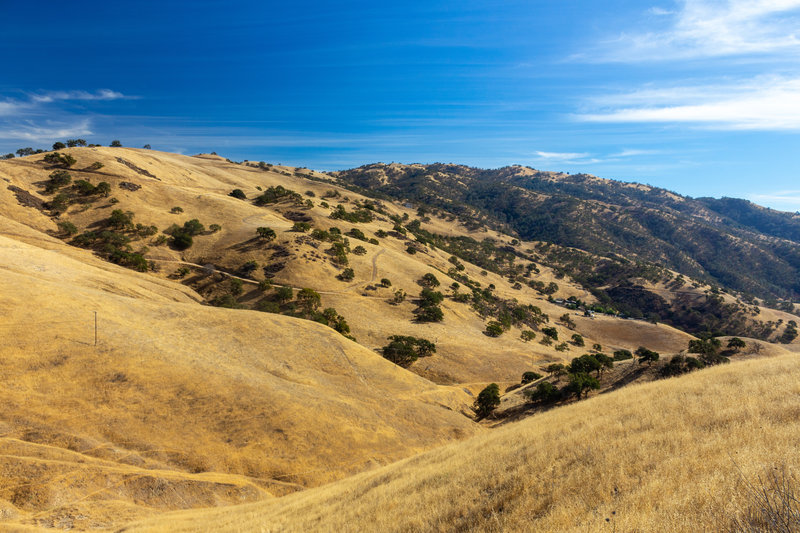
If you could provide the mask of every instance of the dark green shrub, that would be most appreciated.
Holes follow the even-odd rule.
[[[310,230],[311,228],[311,224],[307,222],[295,222],[292,227],[290,231],[299,232],[306,232]]]
[[[337,277],[339,280],[344,281],[349,281],[353,280],[355,276],[354,272],[352,268],[345,268]]]
[[[527,371],[522,374],[521,384],[527,384],[540,379],[542,375],[532,371]]]
[[[256,230],[258,237],[264,240],[269,241],[274,240],[277,236],[276,232],[272,229],[268,227],[258,227]]]
[[[281,303],[285,303],[293,299],[294,294],[292,288],[287,286],[282,286],[277,289],[275,293],[276,300]]]
[[[175,249],[180,251],[185,250],[189,248],[193,245],[193,237],[190,235],[181,231],[178,231],[172,234],[171,245]]]
[[[104,197],[108,197],[111,191],[111,187],[109,183],[102,181],[96,186],[94,191],[95,193]]]
[[[594,377],[586,373],[581,372],[570,374],[570,380],[568,384],[565,388],[565,392],[573,395],[580,399],[582,394],[588,395],[589,391],[600,389],[600,382]]]
[[[492,337],[499,337],[505,331],[502,324],[496,321],[491,321],[486,325],[485,332],[486,335]]]
[[[487,417],[500,405],[500,395],[499,386],[495,383],[491,383],[480,392],[474,404],[474,409],[477,415],[481,419]]]
[[[233,189],[229,194],[229,196],[239,199],[244,200],[248,199],[247,198],[246,194],[240,189]]]
[[[133,228],[133,213],[129,211],[127,212],[115,208],[112,212],[108,220],[109,226],[119,230],[127,230]]]
[[[425,339],[408,336],[394,335],[387,338],[392,341],[382,349],[382,353],[383,357],[399,366],[408,367],[420,357],[424,357],[429,356],[436,352],[436,348],[435,344]]]
[[[76,234],[78,230],[76,226],[72,222],[66,221],[60,221],[57,225],[60,231],[65,234],[69,236]]]
[[[243,291],[243,281],[237,278],[230,278],[229,282],[230,294],[236,297],[240,296]]]
[[[419,281],[418,279],[418,284],[424,287],[431,288],[437,287],[441,284],[434,274],[430,273],[425,273]]]
[[[45,186],[45,191],[48,193],[52,193],[62,187],[67,185],[71,183],[72,179],[71,175],[67,171],[63,170],[58,170],[53,172],[49,175],[49,179]]]
[[[649,366],[654,362],[658,361],[659,357],[659,353],[640,346],[635,352],[635,354],[638,358],[638,363],[647,362]]]
[[[633,354],[629,350],[621,349],[613,352],[613,357],[614,361],[619,361],[631,359],[633,358]]]
[[[556,328],[554,327],[546,327],[541,329],[541,332],[546,336],[552,339],[553,340],[558,340],[558,333]]]
[[[525,390],[525,394],[531,401],[550,402],[560,399],[561,395],[560,391],[551,383],[547,381],[542,382],[537,384],[534,389]]]

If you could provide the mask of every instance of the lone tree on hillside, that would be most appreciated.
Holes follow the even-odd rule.
[[[111,147],[122,147],[122,145],[120,141],[118,140],[112,140],[110,144]]]
[[[275,298],[281,303],[285,303],[291,301],[294,295],[292,288],[287,286],[282,286],[277,289],[275,293]]]
[[[60,142],[55,142],[52,147],[52,148],[54,151],[61,150],[66,148],[66,145],[62,142],[58,141]]]
[[[541,329],[541,332],[546,336],[554,340],[558,340],[558,333],[555,327],[546,327]]]
[[[474,408],[479,420],[488,416],[500,405],[500,395],[499,386],[495,383],[491,383],[480,392],[475,402]]]
[[[275,231],[268,227],[258,227],[256,231],[258,237],[264,240],[269,241],[274,240],[277,236]]]
[[[654,361],[658,361],[659,357],[659,353],[648,349],[646,347],[640,346],[635,352],[635,354],[638,358],[638,363],[647,362],[650,367]]]
[[[107,223],[112,227],[119,230],[126,230],[133,227],[133,213],[129,211],[127,212],[120,209],[116,209],[112,211]]]
[[[321,304],[321,298],[319,293],[309,288],[303,288],[298,293],[296,297],[298,304],[302,307],[306,314],[310,314],[318,309]]]
[[[737,337],[733,337],[728,341],[727,346],[729,349],[733,349],[736,353],[741,349],[746,347],[746,342],[741,339]]]
[[[434,274],[430,273],[426,273],[418,282],[421,286],[429,288],[439,287],[440,283]]]

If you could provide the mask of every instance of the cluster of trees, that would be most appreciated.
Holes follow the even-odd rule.
[[[97,144],[89,144],[85,139],[69,139],[64,142],[58,141],[52,145],[52,150],[55,151],[62,150],[66,148],[81,147],[95,147],[102,146]],[[41,149],[35,149],[31,147],[25,147],[16,150],[16,156],[23,157],[39,154],[47,152],[47,150]],[[1,160],[6,160],[15,158],[15,153],[8,153],[0,157]],[[121,147],[122,145],[119,140],[114,140],[108,145],[112,147]],[[143,148],[150,149],[150,145],[146,144]]]
[[[259,282],[259,291],[266,292],[273,288],[272,294],[268,294],[255,305],[257,310],[301,318],[317,322],[329,327],[351,340],[355,340],[350,333],[351,329],[345,318],[332,307],[322,309],[321,295],[313,289],[309,288],[300,289],[296,295],[291,287],[285,286],[272,287],[271,283],[267,280]]]
[[[255,198],[255,204],[261,206],[286,201],[290,201],[296,204],[302,204],[303,200],[301,195],[295,191],[285,188],[280,185],[276,186],[271,186],[264,190],[262,194]]]
[[[71,192],[63,189],[72,183],[72,176],[67,170],[55,170],[49,175],[48,180],[45,184],[45,194],[56,194],[46,205],[53,213],[59,214],[65,211],[72,202],[81,197],[85,201],[91,197],[96,196],[106,197],[110,194],[111,186],[106,182],[101,182],[95,185],[86,180],[78,180],[73,183],[71,188]]]
[[[798,337],[797,324],[795,320],[789,320],[787,325],[780,337],[778,338],[778,342],[789,344]]]
[[[53,152],[47,154],[43,159],[43,161],[53,166],[68,168],[74,165],[77,161],[72,155],[68,154],[62,154],[58,152]]]
[[[393,335],[387,338],[390,342],[382,348],[382,353],[383,357],[399,366],[406,368],[416,361],[418,358],[430,356],[436,352],[436,347],[434,343],[425,339],[411,336]]]
[[[444,299],[442,292],[432,290],[430,287],[423,288],[417,301],[417,308],[414,312],[416,316],[416,320],[420,322],[441,322],[445,316],[440,306]]]
[[[154,235],[159,231],[157,227],[133,223],[134,213],[115,209],[106,221],[107,229],[99,231],[86,231],[74,237],[72,244],[82,247],[93,249],[111,262],[143,272],[154,267],[145,259],[143,250],[134,251],[131,244],[134,239]],[[74,234],[78,230],[72,223],[59,226],[66,234]]]
[[[455,165],[432,164],[421,168],[390,168],[383,165],[372,165],[336,174],[341,182],[349,183],[378,197],[389,197],[415,203],[421,213],[439,212],[440,216],[457,217],[471,224],[483,224],[542,243],[528,258],[518,250],[508,252],[552,267],[558,276],[567,275],[594,291],[603,309],[618,309],[630,316],[663,321],[695,334],[706,330],[716,334],[764,336],[772,332],[762,328],[749,329],[743,313],[715,302],[681,301],[676,307],[644,293],[627,290],[625,283],[637,278],[668,283],[674,278],[664,266],[684,272],[697,279],[719,283],[742,292],[792,301],[800,296],[800,254],[795,243],[800,242],[800,222],[790,214],[761,209],[747,201],[679,198],[671,192],[655,188],[634,188],[581,175],[565,176],[553,181],[549,174],[520,173],[518,167],[484,170]],[[492,271],[520,277],[519,266],[503,257],[505,246],[496,246],[501,253],[495,258],[490,242],[448,240],[422,230],[417,219],[407,225],[417,238]],[[710,225],[692,215],[711,209],[720,214]],[[746,242],[745,246],[730,248],[731,237]],[[518,194],[520,187],[545,194],[539,195]],[[531,279],[527,284],[547,290],[545,283]],[[758,233],[775,236],[781,239],[762,239]],[[596,200],[610,208],[596,209]],[[661,266],[664,257],[670,258],[668,265]],[[389,180],[377,179],[382,175],[391,176]]]
[[[205,226],[197,219],[192,219],[185,222],[183,226],[175,224],[164,230],[164,233],[171,236],[170,245],[177,250],[185,250],[189,248],[193,245],[193,237],[197,236],[205,231]]]
[[[370,222],[375,218],[371,210],[364,208],[358,208],[354,211],[348,212],[343,205],[339,204],[331,213],[330,218],[344,220],[353,223],[363,223]]]

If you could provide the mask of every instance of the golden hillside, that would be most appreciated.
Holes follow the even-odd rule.
[[[178,252],[147,238],[134,241],[134,248],[148,247],[145,256],[160,267],[160,275],[165,278],[182,266],[190,266],[195,274],[203,274],[195,265],[211,264],[234,273],[251,260],[259,265],[240,300],[255,305],[259,298],[255,283],[264,277],[261,267],[272,269],[272,283],[316,289],[322,296],[322,307],[334,307],[348,322],[358,343],[374,350],[386,345],[388,335],[417,335],[437,343],[437,353],[414,364],[410,369],[441,384],[450,384],[515,380],[533,364],[575,357],[575,349],[563,352],[536,342],[522,342],[518,326],[496,339],[483,333],[488,320],[472,310],[469,303],[458,303],[447,297],[442,306],[445,318],[441,323],[414,323],[414,299],[421,289],[417,282],[425,273],[433,273],[440,279],[444,293],[454,280],[447,276],[449,255],[432,247],[422,247],[423,252],[411,256],[405,251],[411,241],[390,235],[373,244],[351,239],[351,246],[362,245],[367,253],[347,256],[356,278],[346,283],[335,279],[342,269],[330,261],[326,248],[303,233],[291,231],[294,218],[306,218],[314,229],[339,228],[344,234],[355,227],[373,239],[378,231],[392,232],[393,222],[380,213],[371,223],[351,223],[330,218],[333,206],[339,202],[349,210],[368,199],[330,183],[317,181],[326,177],[310,171],[271,166],[265,169],[230,162],[215,156],[190,157],[147,150],[99,147],[66,149],[78,161],[70,170],[74,179],[87,179],[96,185],[101,179],[110,183],[114,204],[105,199],[86,204],[73,204],[60,218],[74,223],[79,231],[98,228],[115,208],[134,213],[134,222],[163,229],[196,218],[207,227],[219,223],[221,231],[199,235],[190,249]],[[645,323],[638,324],[634,336],[628,333],[630,323],[608,318],[602,326],[576,330],[585,336],[587,345],[599,343],[608,349],[634,349],[652,337],[655,349],[674,353],[685,347],[689,335],[666,326],[651,327]],[[575,333],[556,322],[566,309],[551,303],[526,285],[515,290],[505,278],[466,262],[463,274],[485,286],[495,285],[494,295],[541,308],[565,340]],[[40,155],[0,162],[0,176],[11,185],[45,200],[43,185],[51,171]],[[58,230],[54,221],[30,207],[21,207],[15,191],[0,189],[0,204],[27,224],[55,234]],[[282,186],[303,194],[314,207],[274,204],[259,207],[249,201],[270,186]],[[455,221],[434,217],[422,227],[443,234],[495,238],[499,244],[510,245],[512,238],[488,230],[468,231]],[[534,278],[543,283],[558,282],[557,297],[575,296],[591,302],[591,295],[566,279],[557,279],[549,268],[539,265]],[[208,300],[226,290],[225,278],[218,276],[196,282]],[[257,241],[255,229],[265,225],[275,230],[278,238],[267,246]],[[388,202],[381,203],[387,214],[414,216],[414,210]],[[398,288],[409,294],[405,302],[395,305],[388,303]],[[249,198],[246,202],[227,195],[237,187]],[[104,164],[100,170],[74,170],[89,169],[94,161]],[[119,187],[122,183],[142,187],[135,191]],[[388,289],[379,285],[384,277],[393,283]],[[170,213],[174,207],[181,207],[182,213]]]
[[[719,531],[731,526],[731,521],[758,509],[747,483],[759,484],[774,472],[796,477],[800,459],[794,451],[800,434],[800,363],[794,355],[744,362],[705,370],[685,377],[634,386],[556,410],[385,467],[325,486],[271,501],[213,510],[170,514],[124,529],[128,531],[527,531]]]
[[[343,502],[365,490],[356,485],[372,477],[360,474],[454,441],[473,438],[462,445],[386,468],[379,497],[351,510],[369,518],[389,496],[397,510],[417,504],[400,504],[404,485],[422,494],[432,485],[444,492],[487,477],[476,470],[487,467],[537,472],[549,461],[565,461],[553,454],[604,435],[594,419],[616,427],[623,421],[593,416],[591,424],[576,421],[592,408],[615,414],[627,390],[532,417],[518,426],[505,419],[506,430],[491,429],[495,421],[476,423],[471,407],[478,392],[490,381],[510,388],[498,412],[517,409],[514,419],[532,414],[518,386],[522,372],[578,356],[597,343],[607,352],[646,346],[662,353],[662,361],[685,350],[692,336],[666,325],[601,315],[589,317],[558,302],[571,296],[591,303],[591,293],[544,265],[517,259],[515,267],[543,285],[557,283],[552,302],[541,292],[399,233],[394,220],[416,217],[414,207],[371,200],[338,185],[330,176],[303,169],[232,162],[210,154],[192,157],[147,150],[96,147],[62,150],[77,160],[68,169],[73,182],[109,183],[108,194],[78,194],[72,185],[59,189],[71,198],[57,213],[50,207],[60,192],[46,189],[56,166],[46,163],[42,154],[0,162],[0,317],[0,451],[0,523],[5,527],[111,528],[173,510],[259,502],[258,507],[232,511],[230,527],[310,527],[331,493]],[[394,520],[390,512],[375,525],[422,530],[429,519],[443,529],[466,527],[491,530],[477,499],[460,510],[434,506]],[[486,334],[486,325],[498,317],[498,309],[479,310],[457,295],[469,292],[465,279],[510,309],[538,309],[549,317],[537,326],[515,323],[497,338]],[[131,251],[145,259],[143,271],[117,266],[103,246],[78,246],[80,235],[104,233],[117,209],[134,221],[119,232]],[[440,214],[425,218],[421,228],[443,235],[493,239],[493,249],[536,246],[484,228],[468,229],[457,220]],[[390,335],[410,335],[434,341],[438,351],[403,369],[378,355]],[[347,321],[354,341],[325,325],[298,317],[295,296],[305,287],[320,294],[320,309],[331,308]],[[421,277],[431,273],[441,282],[443,322],[415,321]],[[334,231],[350,236],[349,266],[354,279],[339,280],[345,266],[333,261],[328,242],[312,238],[310,229]],[[186,250],[172,246],[165,232],[195,218],[204,226]],[[429,457],[444,457],[449,466],[423,486],[412,480]],[[273,186],[298,192],[295,199],[256,205],[255,199]],[[338,208],[351,213],[372,205],[371,220],[355,222],[332,217]],[[296,523],[273,522],[294,505],[303,512]],[[755,358],[785,354],[783,349],[763,342]],[[666,394],[674,380],[631,394]],[[768,372],[765,366],[732,365],[728,372]],[[557,444],[523,449],[514,432],[526,439]],[[544,326],[555,327],[559,342],[542,343]],[[713,369],[685,379],[694,384],[723,370]],[[279,287],[293,289],[288,302],[275,303]],[[476,450],[493,449],[498,461],[482,461]],[[763,310],[773,320],[789,321],[792,314]],[[189,529],[199,527],[205,512],[187,517]],[[258,238],[259,227],[274,229],[275,239]],[[629,381],[655,380],[657,367]],[[237,308],[213,307],[224,297]],[[324,521],[321,529],[339,529],[341,524]],[[223,527],[209,515],[208,530]],[[535,332],[535,340],[522,340],[522,331]],[[405,301],[393,301],[397,290],[407,293]],[[451,453],[470,457],[461,466]],[[525,528],[510,517],[507,528]],[[525,467],[515,455],[540,466]],[[784,357],[776,367],[793,369]],[[584,347],[569,339],[582,334]],[[631,395],[631,409],[643,401]],[[614,369],[623,375],[631,362]],[[430,506],[446,496],[436,492]],[[246,199],[229,195],[240,188]],[[295,222],[311,226],[298,231]]]
[[[478,426],[458,411],[472,401],[462,390],[439,387],[400,368],[322,325],[272,314],[211,308],[197,304],[198,296],[181,285],[112,265],[4,219],[0,239],[0,280],[4,287],[0,310],[3,317],[1,410],[3,466],[0,470],[0,496],[4,517],[43,525],[106,526],[123,519],[159,510],[241,502],[298,490],[396,459],[475,432]],[[94,346],[94,311],[98,317],[98,341]]]

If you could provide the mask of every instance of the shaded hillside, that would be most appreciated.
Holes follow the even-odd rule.
[[[690,276],[763,298],[783,298],[796,301],[800,296],[800,216],[768,210],[743,201],[694,199],[649,186],[607,180],[584,174],[571,175],[543,172],[520,166],[486,170],[457,165],[393,165],[374,164],[334,174],[341,181],[389,197],[410,201],[417,205],[452,213],[468,225],[480,220],[490,226],[507,230],[526,240],[543,241],[580,249],[599,255],[617,254],[629,258],[655,262]]]

